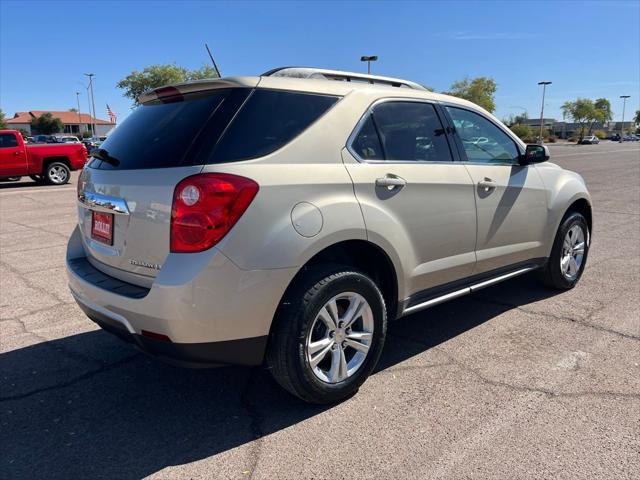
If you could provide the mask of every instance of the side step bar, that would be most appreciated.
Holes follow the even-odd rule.
[[[537,266],[532,266],[528,267],[525,267],[512,272],[501,275],[472,285],[431,299],[413,306],[404,308],[400,316],[402,316],[420,311],[445,302],[474,292],[498,283],[508,279],[528,272],[537,268]]]

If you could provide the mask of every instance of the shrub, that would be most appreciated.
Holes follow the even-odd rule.
[[[607,133],[605,131],[601,130],[595,130],[593,133],[596,137],[600,139],[604,139],[607,137]]]
[[[526,125],[520,124],[515,124],[510,127],[510,128],[515,135],[524,140],[524,139],[532,136],[532,132],[530,127]]]

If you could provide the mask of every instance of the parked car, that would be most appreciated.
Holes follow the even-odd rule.
[[[33,137],[34,139],[34,143],[57,143],[54,136],[50,135],[37,135]]]
[[[70,171],[82,169],[87,159],[87,152],[84,146],[80,144],[25,144],[22,136],[17,130],[0,130],[0,179],[17,178],[28,175],[35,181],[58,185],[68,183],[70,176]]]
[[[589,135],[591,136],[586,136],[582,138],[579,142],[579,144],[599,144],[599,140],[600,141],[598,137],[594,135]]]
[[[623,141],[636,141],[640,140],[640,137],[634,134],[628,134],[623,137]]]
[[[81,143],[77,136],[56,136],[54,137],[57,143]]]
[[[110,135],[84,169],[78,184],[79,222],[69,240],[66,262],[70,288],[80,308],[98,325],[152,355],[184,366],[208,366],[220,364],[267,365],[278,383],[298,397],[314,403],[336,402],[354,394],[374,369],[384,344],[387,322],[534,270],[546,284],[563,291],[575,286],[585,269],[592,226],[591,201],[582,176],[548,162],[549,150],[541,145],[526,145],[489,112],[466,100],[430,92],[411,81],[327,70],[278,68],[259,77],[222,78],[159,88],[140,97],[140,106]]]
[[[612,141],[619,141],[620,139],[620,135],[616,133],[617,134],[613,134],[605,138]]]

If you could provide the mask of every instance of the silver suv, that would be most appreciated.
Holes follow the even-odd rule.
[[[102,144],[83,171],[78,184],[79,222],[68,243],[67,264],[70,288],[81,309],[101,327],[157,357],[185,366],[210,366],[222,364],[268,365],[281,386],[308,402],[336,402],[356,392],[375,367],[384,343],[387,322],[536,269],[550,287],[570,290],[585,269],[592,223],[590,198],[582,178],[551,163],[545,146],[525,145],[492,115],[468,101],[429,92],[415,83],[397,79],[318,69],[284,68],[256,77],[213,79],[160,88],[142,95],[139,106]]]

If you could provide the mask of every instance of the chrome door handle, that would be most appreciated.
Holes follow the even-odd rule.
[[[488,192],[496,188],[497,187],[497,183],[490,179],[485,177],[484,180],[478,182],[478,186],[486,192]]]
[[[407,181],[400,177],[387,175],[387,176],[375,179],[375,185],[378,187],[386,187],[391,190],[397,187],[402,187],[406,185]]]

